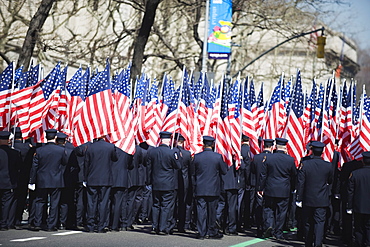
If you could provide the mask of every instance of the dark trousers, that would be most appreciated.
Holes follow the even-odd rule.
[[[14,200],[14,193],[12,189],[0,189],[0,200],[1,205],[0,224],[0,228],[8,228],[9,226],[9,214],[11,210],[12,204]]]
[[[236,232],[237,212],[237,207],[238,191],[237,189],[234,189],[230,190],[226,190],[226,202],[227,214],[227,218],[226,231],[228,231],[230,233],[234,233]]]
[[[60,223],[64,226],[70,228],[76,225],[76,216],[75,218],[76,212],[76,208],[74,202],[74,188],[72,187],[61,188],[60,207]]]
[[[168,225],[168,223],[171,211],[171,202],[173,201],[174,195],[174,190],[166,191],[161,191],[153,190],[152,194],[153,196],[152,217],[152,226],[153,228],[162,232],[168,232],[169,223]]]
[[[217,231],[216,226],[216,211],[219,197],[217,196],[198,196],[197,198],[196,196],[197,204],[197,228],[200,236],[203,237],[207,235],[212,236],[216,235]]]
[[[75,189],[75,194],[76,214],[76,222],[77,226],[82,226],[86,225],[86,207],[87,200],[86,189],[82,184],[78,184],[76,188]]]
[[[141,207],[142,207],[143,199],[143,190],[145,186],[138,186],[136,189],[134,204],[133,216],[132,220],[133,220],[131,224],[132,224],[136,221],[139,216],[139,212]]]
[[[141,186],[133,186],[128,189],[127,206],[127,211],[124,222],[123,223],[123,227],[130,227],[133,223],[135,219],[136,215],[138,209],[137,208],[139,204],[140,199],[136,197],[140,196],[139,197],[141,196],[137,194],[140,193]]]
[[[331,200],[332,210],[332,214],[330,220],[330,226],[329,230],[332,232],[334,232],[334,234],[339,235],[340,231],[341,215],[340,207],[341,202],[340,199],[336,199],[333,194]]]
[[[264,224],[263,219],[263,197],[260,197],[255,191],[254,193],[254,198],[255,196],[254,203],[254,212],[255,222],[257,229],[257,237],[262,237],[264,227],[263,224]]]
[[[15,215],[15,225],[21,225],[24,209],[25,209],[28,189],[27,184],[23,185],[18,185],[18,186],[15,190],[15,195],[17,202],[16,210]]]
[[[366,214],[354,213],[354,232],[355,242],[355,246],[370,246],[370,214]]]
[[[119,229],[121,222],[121,218],[123,218],[123,213],[127,212],[125,211],[127,210],[123,210],[123,207],[126,207],[127,199],[127,188],[119,187],[115,187],[111,189],[111,206],[110,225],[111,229],[115,230],[119,230]]]
[[[265,204],[263,209],[264,223],[265,229],[272,227],[273,229],[273,235],[278,239],[283,237],[283,228],[285,221],[288,208],[289,198],[282,198],[265,196]]]
[[[186,211],[185,224],[184,229],[188,230],[192,228],[192,226],[195,226],[196,224],[196,213],[196,200],[194,196],[193,195],[193,190],[194,192],[193,186],[190,186],[187,193],[186,200]]]
[[[50,196],[50,202],[49,213],[47,217],[47,227],[48,229],[55,228],[57,224],[59,216],[59,205],[61,193],[61,189],[59,188],[37,188],[36,191],[35,206],[35,210],[34,225],[39,227],[41,226],[44,212],[47,208],[48,200],[48,196]]]
[[[170,211],[168,217],[168,226],[167,230],[170,231],[174,229],[176,225],[177,214],[178,213],[174,211],[177,210],[177,205],[178,193],[177,188],[175,191],[174,189],[174,194],[169,206],[170,207]]]
[[[314,245],[315,246],[321,246],[323,241],[325,225],[327,207],[312,207],[304,206],[303,209],[305,232],[305,246],[309,246],[311,247],[313,243]]]
[[[29,211],[28,224],[31,226],[35,226],[35,222],[36,204],[36,191],[29,190],[29,198],[28,213]]]
[[[180,188],[178,189],[177,204],[177,213],[178,225],[177,229],[182,231],[185,229],[186,213],[186,206],[187,188]]]
[[[107,186],[88,186],[87,189],[87,230],[94,231],[96,227],[98,231],[102,231],[107,226],[109,210],[109,199],[111,187]]]
[[[347,200],[345,199],[343,200],[342,201],[342,238],[344,243],[348,244],[352,243],[353,239],[353,215],[351,214],[347,214],[346,211],[347,206],[346,203]]]
[[[227,217],[227,213],[225,212],[226,208],[226,204],[227,196],[225,191],[223,191],[222,193],[221,191],[220,197],[219,195],[216,211],[216,219],[222,229],[219,230],[224,230],[226,227]]]
[[[151,214],[152,196],[152,192],[151,188],[147,187],[144,187],[143,192],[143,197],[141,209],[140,215],[139,217],[142,221],[149,220]]]

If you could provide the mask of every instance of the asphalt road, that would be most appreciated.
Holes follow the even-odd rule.
[[[75,247],[80,246],[88,247],[103,246],[145,247],[195,247],[199,246],[212,247],[242,247],[246,246],[261,247],[284,246],[304,246],[303,242],[295,240],[295,232],[285,233],[286,241],[276,241],[272,239],[265,239],[255,238],[255,229],[236,236],[225,236],[219,240],[210,239],[200,240],[196,239],[196,233],[192,231],[185,233],[180,233],[176,232],[172,235],[163,236],[150,234],[150,225],[137,225],[134,230],[128,231],[100,233],[87,233],[79,231],[61,230],[55,232],[37,231],[39,232],[29,231],[25,225],[23,230],[9,230],[0,232],[0,246],[17,246],[58,247],[71,246]],[[325,242],[324,246],[331,247],[338,246],[342,246],[337,237],[329,236]]]

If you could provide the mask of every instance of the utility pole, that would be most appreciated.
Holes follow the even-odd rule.
[[[206,3],[205,20],[204,33],[203,46],[202,63],[202,72],[204,72],[204,74],[207,70],[207,54],[208,36],[208,32],[209,14],[209,0],[207,0]]]

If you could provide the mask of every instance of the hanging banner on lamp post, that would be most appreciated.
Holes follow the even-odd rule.
[[[231,51],[231,33],[232,25],[231,27],[232,15],[232,0],[211,0],[210,7],[209,32],[208,30],[208,55],[209,59],[228,59],[230,55]]]

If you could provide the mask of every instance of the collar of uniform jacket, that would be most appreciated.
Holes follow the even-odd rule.
[[[169,149],[169,146],[165,144],[161,144],[158,146],[163,147],[168,147]]]

